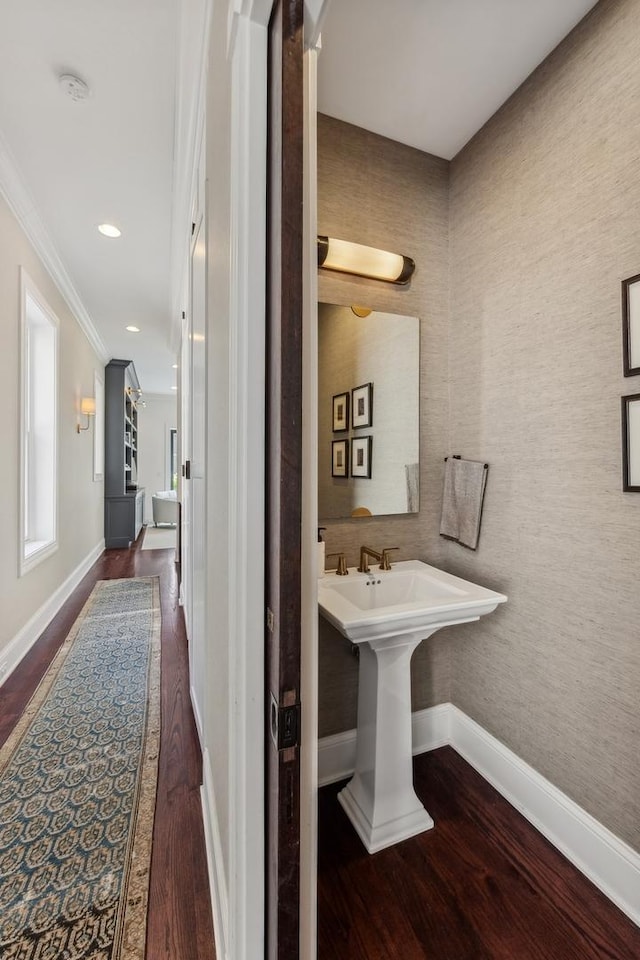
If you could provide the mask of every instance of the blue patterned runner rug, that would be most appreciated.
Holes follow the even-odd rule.
[[[159,589],[157,577],[99,581],[9,739],[0,752],[0,958],[10,960],[144,960],[149,874],[159,746],[160,622]]]

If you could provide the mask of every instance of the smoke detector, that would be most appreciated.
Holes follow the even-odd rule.
[[[89,97],[91,92],[87,83],[80,78],[72,74],[65,73],[60,75],[58,79],[61,90],[75,102],[86,101]]]

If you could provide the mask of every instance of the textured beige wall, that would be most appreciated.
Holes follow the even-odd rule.
[[[103,482],[93,482],[93,427],[79,435],[75,432],[81,396],[94,396],[94,371],[104,371],[102,365],[10,209],[0,196],[0,408],[4,411],[0,423],[0,444],[2,467],[2,497],[0,501],[0,518],[2,522],[2,549],[0,553],[0,660],[2,650],[88,555],[103,539]],[[22,265],[59,321],[58,359],[58,551],[22,576],[18,576],[20,438],[19,434],[20,336],[20,269]]]
[[[447,544],[446,567],[509,594],[509,603],[481,623],[451,630],[453,701],[628,843],[640,848],[640,495],[621,492],[620,396],[640,390],[640,379],[622,376],[620,279],[640,272],[640,3],[636,0],[604,0],[451,164],[451,229],[450,442],[457,452],[491,462],[478,554]]]
[[[351,240],[414,257],[417,271],[407,288],[319,271],[319,301],[340,304],[363,304],[378,310],[420,318],[421,388],[420,406],[421,438],[420,514],[413,515],[327,522],[327,552],[345,551],[350,565],[357,563],[360,544],[401,547],[398,558],[417,558],[438,564],[443,557],[443,544],[438,535],[440,502],[448,413],[448,162],[320,114],[318,120],[318,233]],[[355,725],[357,663],[335,636],[330,644],[323,629],[320,638],[320,737]],[[413,659],[413,705],[416,710],[448,699],[450,691],[448,639],[436,636],[420,646]]]

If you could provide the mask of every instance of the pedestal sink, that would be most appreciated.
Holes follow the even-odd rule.
[[[434,822],[416,795],[413,786],[412,756],[410,663],[413,652],[420,642],[445,626],[476,620],[507,600],[505,596],[454,576],[420,561],[395,562],[390,572],[373,569],[369,575],[350,567],[349,576],[326,575],[319,580],[318,596],[321,615],[360,649],[356,767],[354,775],[338,798],[368,851],[372,853],[431,828]]]

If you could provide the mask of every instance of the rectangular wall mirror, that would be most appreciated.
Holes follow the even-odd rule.
[[[418,318],[373,311],[320,302],[318,310],[318,332],[319,360],[318,377],[319,441],[318,516],[323,520],[367,516],[414,513],[419,510],[419,414],[420,334]],[[344,449],[343,475],[336,475],[336,455]]]

